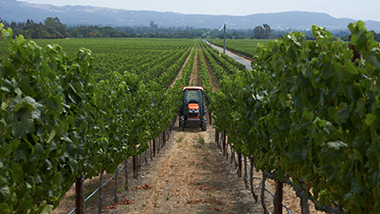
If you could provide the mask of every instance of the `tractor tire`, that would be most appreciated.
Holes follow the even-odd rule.
[[[179,121],[179,127],[181,131],[184,131],[185,129],[185,121],[184,116],[180,116]]]
[[[207,119],[206,115],[204,115],[201,120],[201,131],[206,131],[207,129]]]

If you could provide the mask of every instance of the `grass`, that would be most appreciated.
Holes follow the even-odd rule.
[[[203,137],[199,134],[198,135],[198,141],[203,147],[205,145],[205,141]]]
[[[206,155],[203,159],[205,163],[207,162],[208,164],[209,160],[207,156]]]
[[[211,203],[212,209],[215,209],[217,205],[217,202],[219,201],[217,201],[215,196],[210,193],[207,194],[209,198],[209,202]]]
[[[154,202],[152,202],[154,205],[154,207],[157,207],[158,203],[158,198],[156,194],[154,197]]]
[[[196,144],[192,146],[196,149],[201,149],[202,147],[202,145]]]
[[[176,141],[178,143],[182,142],[182,141],[184,137],[183,133]]]
[[[165,198],[167,202],[170,198],[170,196],[169,191],[166,195],[165,193]]]
[[[196,139],[198,142],[199,143],[192,146],[197,149],[201,149],[205,151],[206,150],[205,145],[205,141],[203,137],[201,136],[203,135],[198,134],[198,139]]]

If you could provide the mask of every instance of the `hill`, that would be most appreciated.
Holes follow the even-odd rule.
[[[269,24],[273,29],[278,30],[294,29],[297,30],[308,30],[313,23],[331,30],[342,29],[347,29],[347,25],[356,20],[347,18],[336,18],[324,13],[294,11],[288,12],[255,14],[244,16],[212,15],[186,14],[167,12],[143,11],[137,11],[86,6],[57,6],[42,4],[31,4],[24,2],[13,0],[0,0],[0,18],[7,21],[24,22],[28,19],[32,19],[35,22],[42,22],[47,17],[58,17],[61,21],[69,26],[86,25],[113,26],[148,26],[152,20],[160,27],[171,27],[186,26],[196,28],[218,28],[227,20],[232,16],[232,20],[228,23],[230,28],[241,29],[253,28],[258,25]],[[380,22],[374,21],[367,21],[363,20],[367,23],[366,28],[377,31],[380,31]]]

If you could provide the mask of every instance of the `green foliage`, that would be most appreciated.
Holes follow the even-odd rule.
[[[198,46],[198,54],[200,66],[200,71],[199,72],[201,77],[202,83],[203,88],[204,86],[204,92],[206,96],[210,96],[212,92],[212,87],[210,83],[210,81],[211,77],[207,68],[205,64],[205,62],[203,58],[202,50],[202,46]]]
[[[210,29],[194,29],[191,27],[180,27],[174,28],[170,27],[164,28],[157,28],[156,24],[149,26],[114,27],[105,26],[103,27],[95,25],[68,26],[60,22],[59,17],[47,17],[44,22],[36,23],[31,20],[24,20],[24,22],[17,22],[9,20],[2,20],[0,17],[0,23],[4,23],[6,29],[10,27],[14,31],[15,35],[23,34],[26,39],[59,39],[66,38],[119,38],[123,37],[134,38],[189,38],[193,39],[197,38]]]
[[[210,53],[212,51],[209,46],[208,48],[207,45],[202,43],[202,49],[204,54],[208,61],[210,65],[213,70],[214,73],[219,80],[220,81],[227,77],[227,73],[225,72],[221,66],[217,65],[216,61],[214,59]]]
[[[213,48],[209,45],[205,45],[205,46],[211,55],[224,69],[228,71],[229,74],[234,74],[239,70],[244,70],[245,68],[246,67],[242,64],[241,64],[225,54],[221,53],[219,53],[219,51]]]
[[[0,65],[0,96],[1,100],[0,141],[0,213],[49,213],[70,187],[73,180],[84,172],[89,179],[103,169],[110,173],[114,172],[121,161],[144,151],[148,148],[147,142],[166,129],[176,114],[181,98],[180,84],[189,79],[190,73],[182,77],[174,87],[166,91],[167,86],[174,77],[190,52],[190,44],[177,43],[166,50],[160,50],[170,59],[159,58],[166,67],[157,68],[156,74],[151,70],[145,71],[154,74],[147,81],[143,65],[147,64],[143,56],[148,56],[148,60],[154,58],[158,50],[148,51],[140,58],[136,55],[128,56],[132,64],[136,62],[138,67],[131,71],[112,71],[117,65],[117,60],[107,69],[99,69],[98,58],[90,50],[82,48],[72,57],[64,52],[61,46],[48,44],[43,48],[32,41],[27,42],[21,34],[14,41],[12,29],[2,30],[2,37],[8,44],[8,53],[2,57]]]
[[[269,25],[267,24],[262,25],[264,26],[256,26],[253,30],[253,38],[258,39],[269,39],[271,35],[271,29]]]
[[[286,172],[295,184],[307,189],[312,189],[314,200],[320,198],[319,205],[329,205],[336,201],[349,213],[376,213],[380,212],[379,195],[379,155],[379,133],[378,118],[380,117],[378,109],[380,92],[379,83],[380,59],[379,44],[375,42],[372,33],[366,30],[362,21],[348,25],[353,36],[352,41],[356,51],[361,51],[363,60],[358,59],[352,63],[353,51],[348,49],[348,44],[334,37],[323,28],[313,26],[314,41],[307,40],[302,33],[292,32],[279,39],[258,48],[252,71],[240,71],[221,82],[222,89],[214,94],[212,105],[215,126],[219,130],[227,130],[228,137],[232,140],[236,149],[255,158],[256,168],[271,171],[281,168],[282,174]]]

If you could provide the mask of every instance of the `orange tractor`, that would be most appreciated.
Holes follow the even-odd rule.
[[[200,127],[202,131],[206,131],[207,123],[207,111],[204,98],[203,87],[195,86],[188,86],[183,88],[183,100],[180,108],[179,117],[179,126],[183,131],[187,127],[191,126],[194,127]]]

